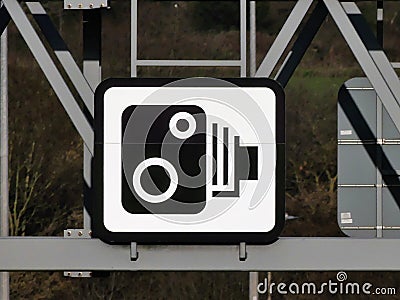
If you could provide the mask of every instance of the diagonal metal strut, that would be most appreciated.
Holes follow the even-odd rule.
[[[254,77],[270,77],[274,69],[293,36],[300,25],[313,2],[313,0],[298,0],[291,12],[285,23],[277,36],[257,71]]]
[[[400,130],[400,107],[399,103],[400,91],[400,82],[393,68],[377,41],[375,37],[365,22],[360,11],[354,2],[347,2],[342,4],[337,0],[323,0],[328,10],[353,53],[377,94],[385,107],[398,130]]]
[[[75,127],[85,143],[88,147],[91,153],[93,153],[94,141],[94,132],[89,122],[85,116],[58,70],[36,32],[32,26],[17,0],[4,0],[3,2],[12,19],[20,32],[45,75]]]
[[[40,29],[49,43],[59,61],[85,104],[92,117],[94,116],[94,110],[93,105],[94,93],[80,70],[67,46],[55,27],[53,23],[41,4],[40,2],[26,2],[26,4],[32,14]]]

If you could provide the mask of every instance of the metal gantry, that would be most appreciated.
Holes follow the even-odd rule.
[[[400,270],[397,254],[400,244],[399,239],[312,238],[282,238],[273,244],[264,246],[248,245],[215,246],[137,245],[133,247],[121,245],[109,245],[87,236],[90,230],[90,212],[85,209],[84,228],[77,231],[67,230],[65,237],[0,237],[0,271],[11,271],[26,270],[33,271],[60,270],[72,272],[77,270],[98,271],[108,270],[112,271],[161,270],[169,271],[194,270],[290,271],[301,270]],[[66,9],[83,9],[84,27],[83,37],[84,53],[83,71],[81,71],[42,6],[40,2],[25,2],[44,37],[49,43],[65,73],[76,89],[85,106],[82,110],[21,6],[18,0],[3,0],[4,7],[0,8],[0,34],[5,29],[10,20],[14,22],[43,71],[53,89],[84,142],[84,158],[85,202],[91,202],[88,196],[91,186],[91,161],[93,157],[93,93],[101,78],[101,8],[108,6],[107,1],[83,1],[79,7],[65,2]],[[286,85],[325,18],[330,15],[336,24],[396,126],[400,130],[400,82],[382,47],[382,36],[375,37],[363,17],[355,2],[332,0],[298,0],[255,74],[256,77],[270,77],[299,28],[303,26],[275,77],[282,86]],[[137,0],[132,0],[131,77],[137,76],[137,66],[227,66],[240,67],[240,76],[247,76],[246,58],[246,0],[240,0],[240,59],[231,61],[193,60],[143,60],[137,57],[137,27],[138,5]],[[358,253],[350,257],[348,253]]]

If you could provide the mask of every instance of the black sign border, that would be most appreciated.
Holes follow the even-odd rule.
[[[102,82],[95,91],[95,117],[94,121],[95,137],[94,158],[92,162],[92,170],[91,215],[92,238],[98,238],[109,244],[127,244],[134,242],[141,244],[236,244],[243,242],[250,244],[270,244],[277,240],[284,226],[285,220],[285,97],[283,89],[277,82],[268,78],[219,78],[241,87],[266,87],[272,89],[276,96],[276,181],[275,225],[270,232],[234,232],[230,233],[224,232],[131,232],[117,233],[109,231],[104,225],[103,220],[104,213],[103,208],[103,154],[104,110],[104,94],[109,88],[118,87],[160,87],[182,79],[178,78],[110,78]]]

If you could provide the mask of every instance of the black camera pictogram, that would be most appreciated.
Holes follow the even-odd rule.
[[[133,214],[197,214],[204,209],[206,202],[206,113],[196,105],[134,105],[126,108],[123,113],[122,118],[122,203],[125,210]]]

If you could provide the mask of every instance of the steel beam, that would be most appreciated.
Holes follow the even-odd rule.
[[[94,97],[94,93],[80,70],[67,46],[44,9],[40,2],[26,2],[26,4],[32,14],[40,29],[49,43],[59,61],[85,104],[92,117],[94,114],[93,101]]]
[[[317,6],[314,9],[308,20],[302,29],[297,38],[280,69],[276,75],[275,78],[284,88],[296,69],[315,36],[320,28],[328,13],[326,6],[322,2],[318,2]]]
[[[0,271],[50,271],[63,270],[72,271],[79,270],[102,271],[243,271],[330,271],[338,270],[367,271],[400,271],[400,260],[398,260],[399,239],[363,239],[341,238],[282,238],[272,245],[262,246],[246,245],[247,260],[239,261],[239,245],[233,246],[169,246],[137,245],[138,259],[131,261],[131,245],[108,245],[97,239],[67,239],[59,237],[48,238],[38,237],[0,238]]]
[[[84,75],[90,84],[92,89],[95,90],[101,81],[101,42],[102,20],[101,10],[85,10],[83,13],[83,69]],[[91,212],[91,199],[90,199],[92,184],[91,180],[92,162],[93,157],[88,148],[84,145],[83,164],[84,192],[84,229],[90,230],[91,222],[90,214]],[[93,96],[89,105],[91,109],[94,109],[94,98]]]
[[[176,66],[199,67],[206,67],[219,66],[223,66],[242,67],[242,60],[136,60],[136,66]]]
[[[298,0],[291,12],[285,23],[277,36],[268,52],[257,71],[255,77],[270,77],[279,60],[282,56],[290,41],[293,37],[296,31],[300,25],[311,6],[314,0]]]
[[[329,12],[356,58],[360,65],[382,102],[398,130],[400,130],[400,106],[397,97],[400,97],[400,82],[393,68],[373,35],[371,36],[370,29],[364,26],[360,29],[361,21],[363,21],[361,13],[354,2],[346,2],[342,4],[337,0],[323,0]],[[356,15],[356,18],[350,19],[348,15]]]
[[[137,77],[137,68],[138,64],[137,51],[137,41],[138,19],[138,0],[131,0],[131,77]]]
[[[45,75],[75,127],[85,143],[89,148],[91,153],[93,153],[94,133],[92,128],[72,94],[40,39],[17,0],[4,0],[3,2],[16,26],[20,32]]]
[[[83,63],[84,75],[89,84],[94,91],[98,85],[101,81],[101,53],[102,55],[101,46],[102,22],[102,10],[83,10],[83,56],[84,61]],[[92,96],[90,106],[93,110],[94,103],[94,99]]]
[[[246,6],[247,4],[247,0],[240,0],[240,58],[241,62],[240,71],[240,76],[242,77],[246,77],[247,73],[247,63],[246,65],[247,59],[247,43],[246,39],[247,35],[247,25],[246,27],[247,20],[246,16],[247,16]]]
[[[249,65],[250,77],[254,77],[256,72],[256,19],[256,2],[253,0],[251,0],[249,4],[249,12],[250,16],[249,25],[250,32],[249,33]]]
[[[8,157],[9,151],[8,140],[9,136],[8,117],[8,37],[8,30],[2,30],[2,32],[0,39],[0,236],[9,236],[9,166]],[[9,300],[9,274],[6,272],[0,272],[0,299],[5,300]],[[4,12],[5,7],[1,6]]]

